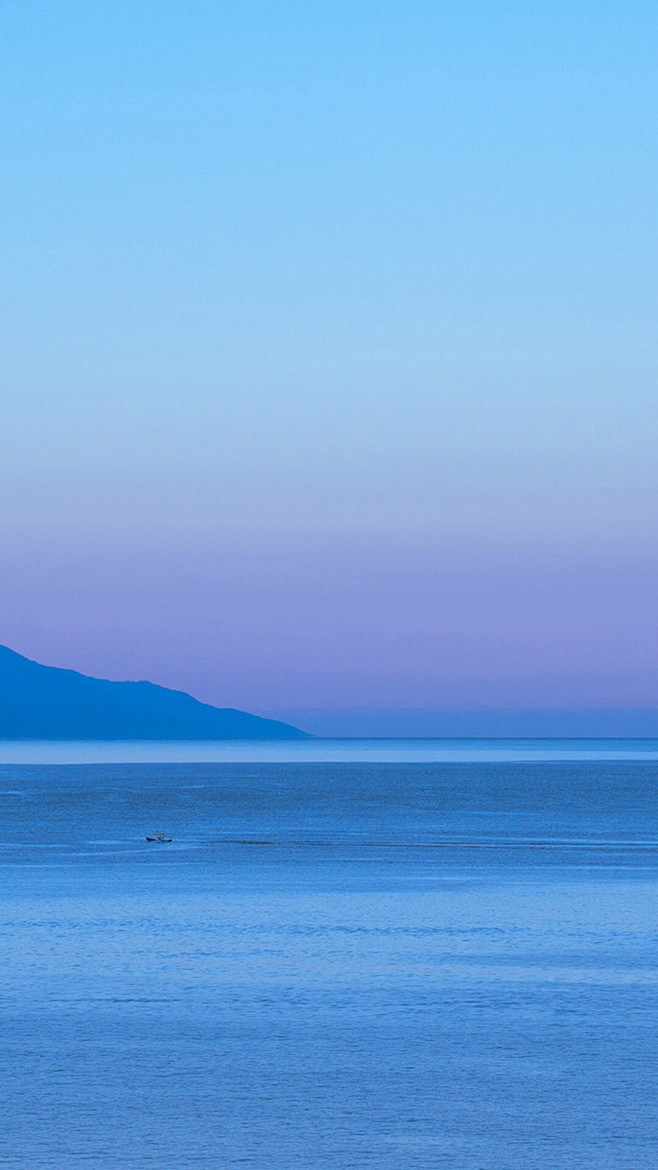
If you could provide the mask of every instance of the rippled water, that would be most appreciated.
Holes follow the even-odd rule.
[[[2,950],[0,1056],[2,1063],[0,1165],[23,1170],[253,1167],[259,1170],[396,1170],[433,1166],[462,1170],[653,1170],[657,1158],[658,1046],[658,766],[645,761],[609,762],[95,764],[71,766],[15,765],[0,768],[0,934]],[[171,845],[146,844],[145,836],[161,830],[174,839]]]

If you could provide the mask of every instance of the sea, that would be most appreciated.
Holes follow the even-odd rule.
[[[658,740],[306,741],[213,744],[0,744],[0,1166],[18,1170],[229,1170],[654,1170],[658,1162]]]

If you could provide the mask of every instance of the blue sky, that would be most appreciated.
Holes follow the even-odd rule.
[[[656,420],[655,7],[648,4],[380,3],[50,3],[5,4],[1,69],[6,182],[1,195],[5,317],[1,534],[6,588],[0,641],[44,661],[113,677],[149,677],[215,702],[260,709],[308,707],[556,706],[651,705],[656,692]]]

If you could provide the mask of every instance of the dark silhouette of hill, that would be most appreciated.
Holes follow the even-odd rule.
[[[308,738],[305,733],[282,722],[261,718],[232,708],[220,709],[201,702],[184,692],[171,690],[148,682],[116,682],[89,677],[74,671],[44,666],[26,658],[6,647],[0,645],[0,739],[127,739],[166,740]]]

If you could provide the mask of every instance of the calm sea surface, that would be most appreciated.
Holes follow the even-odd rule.
[[[489,743],[432,741],[309,745],[196,745],[196,762],[174,745],[139,745],[156,761],[129,762],[131,745],[22,745],[22,761],[0,765],[0,1166],[14,1170],[654,1170],[658,1163],[658,746],[655,741]],[[0,759],[15,761],[21,745],[0,745]],[[172,844],[147,844],[145,837],[162,830]]]

